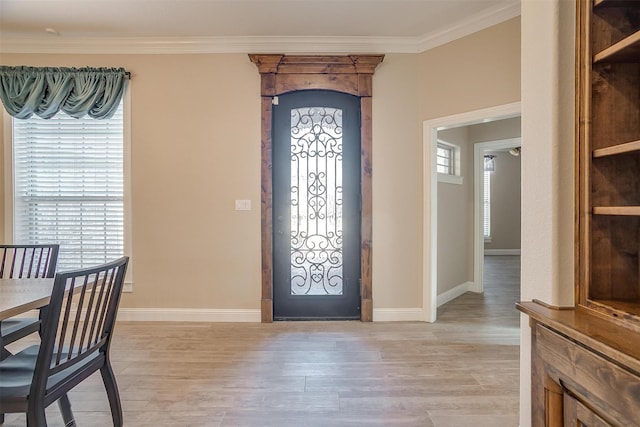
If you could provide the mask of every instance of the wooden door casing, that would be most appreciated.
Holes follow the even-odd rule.
[[[261,76],[261,256],[262,263],[261,316],[262,322],[273,322],[273,265],[272,234],[273,230],[272,217],[272,165],[271,160],[272,138],[272,105],[273,97],[292,91],[314,89],[332,90],[354,95],[360,97],[361,121],[361,195],[362,199],[361,228],[361,321],[372,322],[373,305],[372,300],[372,242],[372,189],[371,185],[372,123],[372,77],[377,66],[382,62],[384,55],[349,55],[343,56],[260,54],[250,54],[249,58],[256,65]]]

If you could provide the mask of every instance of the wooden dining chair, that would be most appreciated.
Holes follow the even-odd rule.
[[[0,278],[53,278],[56,270],[59,250],[59,244],[43,244],[41,245],[0,245]],[[4,320],[0,324],[0,333],[3,346],[13,342],[39,330],[40,318],[20,318],[16,317]]]
[[[75,425],[67,394],[72,389],[96,371],[100,371],[110,406],[114,426],[119,427],[123,425],[122,410],[117,386],[110,360],[110,345],[129,257],[122,257],[116,261],[92,268],[56,273],[50,302],[42,320],[41,340],[40,344],[28,347],[0,362],[0,413],[26,412],[28,427],[47,427],[45,408],[57,400],[66,426]]]

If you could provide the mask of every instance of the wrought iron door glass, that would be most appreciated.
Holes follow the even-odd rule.
[[[291,109],[291,281],[290,290],[292,295],[343,295],[343,254],[342,249],[343,237],[342,208],[343,204],[342,161],[342,109],[319,107],[304,107]]]

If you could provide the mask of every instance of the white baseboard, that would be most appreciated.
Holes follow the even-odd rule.
[[[403,321],[424,321],[424,313],[422,308],[379,308],[377,309],[373,308],[373,322],[380,322]]]
[[[491,256],[502,256],[521,255],[521,249],[485,249],[484,251],[484,255]]]
[[[165,308],[120,308],[118,312],[118,321],[161,321],[184,322],[254,322],[259,323],[261,320],[261,314],[259,309],[252,310],[248,309],[187,309]],[[424,321],[424,313],[422,308],[382,308],[373,310],[373,322],[404,321]]]
[[[185,322],[261,322],[261,313],[260,309],[194,309],[172,308],[119,308],[117,320],[122,321],[162,321]]]
[[[473,282],[465,282],[449,290],[442,293],[437,296],[437,306],[439,307],[444,304],[462,295],[473,288]]]
[[[484,291],[474,282],[468,282],[468,291],[477,293],[481,293]]]

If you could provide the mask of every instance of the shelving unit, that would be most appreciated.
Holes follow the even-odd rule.
[[[636,62],[637,58],[640,53],[640,33],[637,32],[613,45],[594,56],[594,63],[613,62]]]
[[[640,0],[577,0],[576,72],[577,141],[576,202],[576,299],[574,307],[552,307],[540,301],[519,302],[517,308],[530,317],[532,350],[532,423],[533,427],[574,425],[607,426],[639,425],[640,415],[640,262]]]
[[[579,229],[578,244],[579,274],[577,286],[577,305],[623,321],[626,326],[640,330],[640,0],[594,0],[592,6],[581,15],[582,23],[581,37],[578,41],[581,64],[578,77],[581,89],[579,101],[580,129],[577,149],[579,154],[579,212]]]
[[[640,151],[640,140],[636,141],[625,143],[620,144],[605,148],[597,149],[593,151],[593,157],[595,158],[611,156],[619,154],[629,153],[636,152]]]
[[[593,215],[609,215],[632,216],[640,216],[640,206],[607,206],[605,207],[593,207]]]
[[[596,9],[606,7],[640,7],[640,0],[594,0],[594,8]]]

